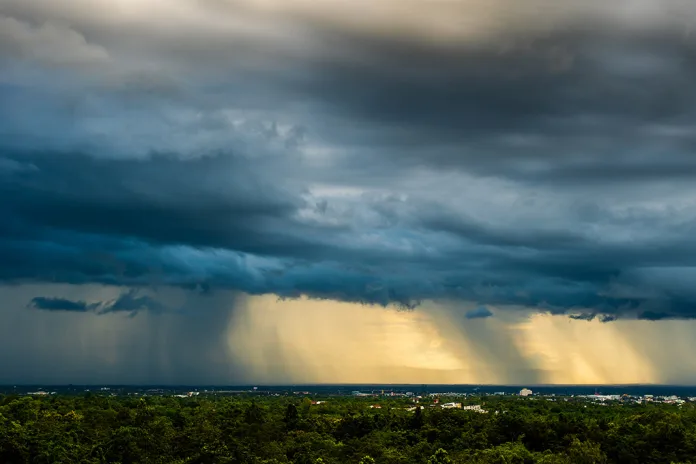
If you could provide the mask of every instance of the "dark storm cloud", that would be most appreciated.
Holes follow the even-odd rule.
[[[670,318],[672,317],[671,313],[663,312],[643,311],[638,314],[638,319],[652,321],[657,321]]]
[[[584,313],[580,314],[572,314],[568,316],[574,320],[591,321],[597,319],[602,322],[609,322],[614,321],[618,318],[614,315],[601,314],[589,313]]]
[[[359,63],[341,62],[333,66],[322,63],[305,92],[320,92],[320,98],[352,118],[375,127],[364,136],[365,150],[372,155],[393,157],[397,162],[441,168],[452,168],[532,182],[575,183],[583,184],[693,178],[696,168],[691,152],[696,148],[696,139],[689,129],[695,119],[696,92],[691,84],[696,78],[696,40],[679,30],[653,31],[642,33],[598,30],[587,24],[576,30],[547,32],[542,36],[527,36],[449,47],[377,38],[352,40]],[[344,137],[357,137],[360,133],[347,131]]]
[[[282,231],[275,232],[277,239],[258,235],[265,221],[270,233],[275,229],[270,221],[284,218],[297,208],[297,201],[251,171],[249,164],[232,156],[213,156],[185,161],[165,156],[155,156],[148,160],[133,160],[95,159],[89,156],[61,153],[37,154],[25,154],[15,161],[31,161],[37,168],[35,172],[6,178],[0,187],[2,196],[13,199],[3,208],[18,227],[30,228],[33,223],[40,223],[59,230],[71,230],[95,234],[113,234],[134,237],[163,244],[185,244],[224,247],[248,240],[248,249],[265,248],[272,254],[274,246],[282,247]]]
[[[146,295],[138,296],[137,290],[131,290],[122,294],[113,301],[99,302],[97,312],[101,314],[116,312],[127,312],[134,315],[141,311],[146,310],[152,312],[160,312],[168,309],[152,297]]]
[[[544,16],[500,0],[491,11],[408,2],[400,16],[359,15],[361,21],[300,2],[264,13],[243,2],[186,4],[190,14],[167,10],[156,16],[148,3],[132,15],[106,17],[71,0],[60,10],[35,2],[8,2],[2,10],[0,102],[0,279],[9,282],[101,283],[137,287],[164,285],[334,299],[412,307],[424,299],[460,299],[483,305],[520,305],[554,313],[654,319],[696,317],[696,293],[689,284],[674,285],[676,275],[689,282],[696,264],[696,190],[691,182],[695,174],[696,36],[687,29],[696,12],[681,3],[639,17],[594,1],[575,9],[569,0]],[[435,27],[470,16],[473,29]],[[248,27],[229,23],[235,12],[250,20]],[[145,14],[152,28],[132,18]]]
[[[596,317],[596,315],[591,313],[587,313],[583,314],[573,314],[569,315],[570,318],[574,320],[578,320],[591,321]]]
[[[631,314],[647,305],[664,309],[660,317],[693,317],[694,294],[688,288],[662,289],[663,284],[649,282],[649,273],[632,276],[625,271],[648,266],[689,266],[695,252],[686,240],[647,249],[639,244],[607,243],[566,230],[548,232],[531,224],[526,231],[491,227],[483,224],[452,225],[446,207],[428,208],[425,214],[414,200],[415,210],[395,211],[386,203],[369,200],[363,207],[374,207],[391,220],[381,229],[386,245],[414,235],[409,230],[426,230],[426,234],[416,240],[424,249],[412,251],[357,245],[340,239],[364,232],[356,227],[323,226],[298,220],[297,213],[307,206],[297,191],[285,190],[275,183],[255,195],[244,187],[254,180],[249,176],[236,181],[234,155],[187,160],[155,156],[144,160],[100,159],[62,153],[51,156],[24,153],[9,160],[34,167],[6,174],[2,187],[5,199],[2,233],[3,266],[0,274],[7,281],[46,281],[147,286],[165,284],[207,288],[232,288],[255,294],[272,293],[291,297],[307,294],[316,297],[385,304],[395,302],[410,307],[425,298],[461,298],[488,304],[522,304],[561,314],[574,308],[591,308],[611,314]],[[230,172],[230,183],[214,184],[215,175],[221,171]],[[332,214],[329,205],[316,209],[320,215]],[[615,283],[624,285],[619,293],[610,287]],[[435,245],[437,253],[425,251]],[[656,294],[643,292],[650,287]]]
[[[468,319],[483,319],[494,316],[493,314],[489,309],[484,306],[481,306],[473,310],[466,312],[465,317]]]
[[[55,311],[86,312],[96,309],[97,305],[88,304],[83,301],[74,301],[61,298],[39,297],[35,297],[30,302],[29,307],[40,310]]]
[[[131,290],[121,294],[118,298],[112,300],[89,303],[82,301],[75,301],[62,298],[48,297],[34,297],[28,305],[29,308],[48,311],[91,312],[98,314],[105,314],[117,312],[125,312],[135,315],[140,311],[145,310],[152,312],[160,312],[168,309],[152,297],[146,295],[138,296],[138,290]]]

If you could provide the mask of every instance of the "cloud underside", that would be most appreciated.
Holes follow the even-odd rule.
[[[479,305],[520,306],[585,319],[611,320],[624,317],[652,320],[696,317],[694,221],[696,217],[696,111],[696,8],[684,2],[619,2],[615,4],[534,1],[526,11],[510,2],[404,3],[398,11],[390,0],[374,11],[315,7],[301,1],[260,5],[252,2],[175,2],[161,11],[154,0],[124,5],[108,19],[79,0],[68,0],[62,9],[27,0],[3,2],[0,11],[0,279],[4,282],[100,283],[135,288],[171,285],[208,291],[219,289],[413,307],[423,300],[466,300]],[[31,303],[38,310],[117,312],[119,307],[41,297]],[[157,306],[130,293],[130,312]],[[491,316],[481,311],[466,318]]]

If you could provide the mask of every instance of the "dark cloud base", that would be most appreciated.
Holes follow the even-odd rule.
[[[446,209],[420,211],[416,202],[414,217],[400,217],[390,233],[397,237],[407,227],[433,234],[434,239],[423,238],[430,247],[440,245],[438,252],[404,252],[376,247],[357,248],[340,242],[347,230],[309,223],[298,218],[297,212],[308,206],[301,196],[278,184],[259,195],[232,182],[234,189],[218,197],[203,193],[201,179],[243,161],[231,154],[189,161],[157,156],[142,160],[95,160],[85,155],[15,153],[4,151],[4,158],[32,168],[4,175],[0,188],[4,201],[1,208],[4,221],[0,225],[1,279],[7,283],[35,282],[100,283],[139,288],[174,285],[206,292],[222,287],[252,294],[274,293],[284,297],[306,296],[378,304],[396,304],[410,309],[425,299],[457,299],[477,302],[483,305],[519,305],[559,314],[592,311],[607,321],[626,316],[652,320],[694,317],[696,295],[688,288],[669,288],[663,281],[650,282],[650,273],[636,274],[634,270],[690,265],[696,252],[685,240],[653,250],[629,243],[601,244],[569,230],[550,234],[530,231],[495,229],[486,224],[448,225]],[[38,298],[32,302],[36,309],[74,311],[133,311],[159,308],[155,302],[128,292],[119,300],[97,308],[83,303]],[[381,203],[379,211],[394,214]],[[442,214],[439,220],[423,219]]]

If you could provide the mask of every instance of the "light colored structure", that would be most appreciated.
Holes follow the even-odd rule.
[[[463,410],[467,410],[480,413],[488,413],[488,411],[483,409],[481,405],[470,405],[461,407]]]
[[[523,388],[519,393],[519,396],[524,396],[524,397],[532,395],[533,391],[527,388]]]

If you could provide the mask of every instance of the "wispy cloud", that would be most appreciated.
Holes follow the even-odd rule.
[[[34,297],[27,306],[32,309],[48,311],[87,312],[92,312],[98,314],[104,314],[116,312],[123,312],[135,315],[140,311],[146,310],[150,312],[160,312],[167,309],[166,307],[148,295],[138,296],[138,290],[130,290],[111,300],[88,303],[84,301],[75,301],[67,299],[54,297]]]

